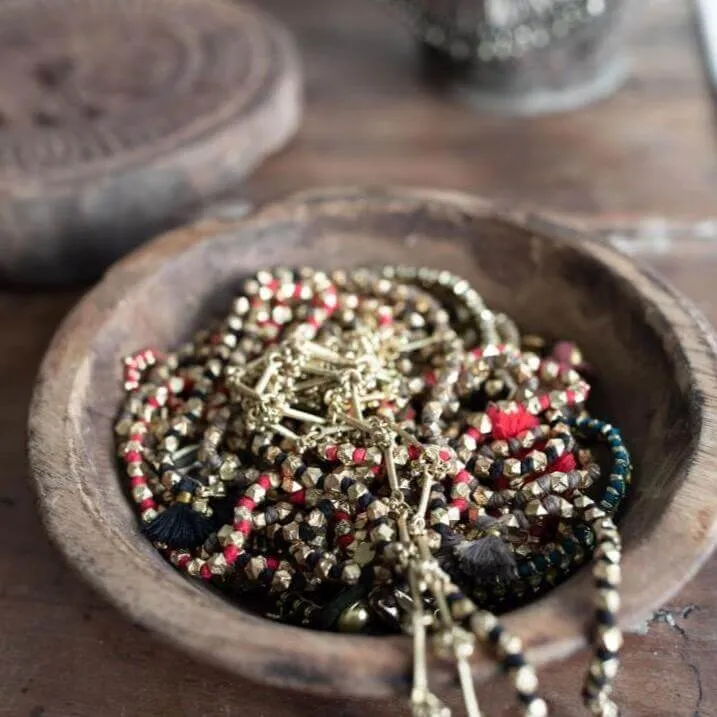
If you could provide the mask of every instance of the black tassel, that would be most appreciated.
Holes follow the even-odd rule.
[[[176,502],[160,514],[143,528],[142,533],[153,542],[166,544],[169,548],[183,548],[190,549],[195,548],[203,544],[213,531],[213,526],[210,520],[193,509],[189,503]]]
[[[453,547],[453,552],[458,566],[462,573],[473,578],[479,582],[483,582],[498,579],[508,581],[514,579],[517,573],[517,567],[515,557],[506,542],[498,536],[488,535],[473,541],[462,541]]]

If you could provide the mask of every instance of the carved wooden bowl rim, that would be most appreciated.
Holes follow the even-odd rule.
[[[31,407],[29,441],[30,464],[46,529],[72,565],[129,617],[202,659],[260,681],[317,693],[380,697],[406,693],[410,677],[410,639],[402,636],[366,637],[320,633],[274,623],[251,615],[183,577],[164,564],[138,532],[123,536],[106,523],[89,488],[98,482],[91,465],[82,461],[82,386],[88,381],[94,340],[127,296],[139,294],[154,275],[186,252],[198,251],[232,232],[241,251],[250,249],[235,236],[293,223],[309,230],[318,217],[339,216],[357,223],[369,212],[420,215],[421,211],[442,212],[459,224],[489,218],[529,238],[557,242],[635,294],[658,323],[660,337],[684,367],[690,399],[688,413],[693,435],[687,452],[671,470],[684,476],[663,513],[645,531],[645,539],[633,541],[624,558],[625,585],[620,623],[632,627],[674,594],[695,573],[717,543],[717,498],[712,477],[717,451],[717,346],[712,330],[693,305],[663,281],[612,248],[543,219],[499,210],[485,200],[452,192],[398,188],[381,189],[341,188],[299,194],[267,207],[243,221],[207,220],[163,236],[115,265],[100,284],[85,296],[59,329],[44,360]],[[506,626],[524,639],[529,658],[539,664],[563,658],[585,644],[591,609],[590,577],[584,571],[546,596],[505,616]],[[475,661],[476,679],[485,679],[495,672],[491,659],[478,655]],[[454,684],[450,668],[434,665],[439,683]]]

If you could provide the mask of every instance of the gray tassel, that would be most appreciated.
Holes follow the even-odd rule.
[[[502,538],[494,535],[488,535],[473,541],[463,541],[454,546],[453,550],[458,566],[462,573],[480,582],[491,581],[495,579],[510,581],[516,577],[517,569],[515,557],[508,545]]]

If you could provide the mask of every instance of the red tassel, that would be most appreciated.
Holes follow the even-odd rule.
[[[496,440],[506,440],[515,437],[524,432],[539,425],[538,419],[527,411],[523,405],[517,403],[516,410],[509,412],[503,411],[494,406],[490,406],[486,409],[486,413],[490,419],[492,424],[492,437]]]

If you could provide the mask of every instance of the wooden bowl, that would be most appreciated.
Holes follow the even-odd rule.
[[[247,3],[207,0],[7,0],[0,7],[0,281],[13,284],[53,286],[96,280],[107,266],[146,239],[185,222],[201,206],[234,188],[265,158],[285,145],[296,132],[301,112],[301,74],[296,43],[282,25]]]
[[[717,496],[712,483],[717,450],[717,397],[715,341],[712,332],[693,306],[658,278],[607,246],[536,218],[502,212],[483,200],[437,191],[346,189],[294,196],[239,222],[209,221],[165,235],[114,266],[99,285],[84,298],[59,330],[42,365],[30,416],[30,460],[46,528],[72,564],[127,615],[201,658],[263,682],[339,696],[387,696],[405,693],[410,680],[410,639],[402,636],[366,637],[318,633],[273,623],[246,612],[172,570],[141,535],[115,464],[112,425],[121,398],[120,362],[123,355],[145,346],[173,347],[209,314],[225,310],[240,278],[264,266],[309,264],[324,267],[401,262],[449,269],[465,276],[481,291],[491,307],[507,311],[531,331],[576,339],[601,375],[592,407],[621,427],[635,458],[635,480],[620,525],[625,543],[622,626],[634,626],[679,589],[694,574],[717,542]],[[591,615],[592,589],[585,570],[543,598],[506,616],[507,627],[525,639],[529,657],[538,664],[564,657],[584,644]],[[479,655],[474,663],[477,680],[493,675],[492,661]],[[450,667],[434,666],[440,682],[452,680]]]

